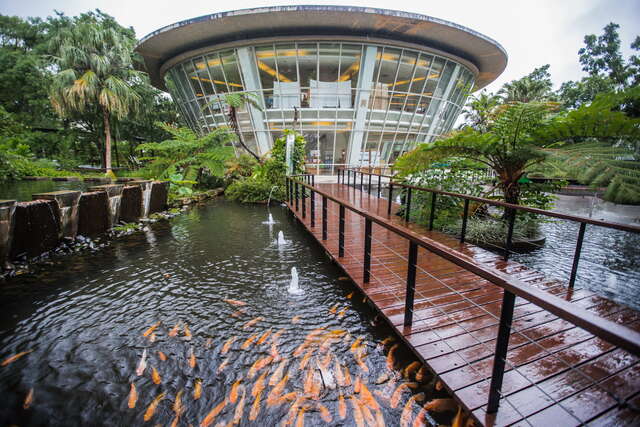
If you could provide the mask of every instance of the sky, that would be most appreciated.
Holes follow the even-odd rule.
[[[71,16],[97,8],[115,17],[121,25],[134,27],[138,38],[169,24],[198,16],[229,10],[277,5],[308,4],[364,6],[399,10],[427,15],[451,21],[482,33],[499,42],[508,53],[509,62],[505,71],[495,82],[486,87],[495,92],[506,82],[522,77],[540,65],[549,64],[555,89],[564,81],[580,79],[584,75],[579,64],[577,51],[583,46],[583,39],[586,34],[601,34],[603,27],[610,22],[619,23],[624,57],[631,55],[629,45],[640,32],[640,0],[453,0],[437,1],[397,0],[393,2],[377,0],[349,0],[349,2],[313,0],[309,1],[247,0],[224,1],[160,0],[0,0],[0,13],[7,15],[46,17],[53,14],[55,9]]]

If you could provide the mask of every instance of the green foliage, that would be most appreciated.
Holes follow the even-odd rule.
[[[504,98],[504,102],[520,102],[524,103],[548,101],[553,100],[554,96],[552,90],[553,84],[551,80],[551,76],[548,70],[551,65],[548,64],[536,69],[526,76],[520,79],[505,83],[499,92]]]
[[[231,183],[240,179],[250,177],[253,173],[254,168],[259,164],[254,158],[247,154],[241,154],[240,156],[232,158],[225,163],[226,170],[225,171],[224,177],[227,183]]]
[[[204,176],[211,175],[222,178],[225,171],[225,163],[234,156],[233,147],[229,146],[233,136],[227,129],[219,128],[203,136],[196,135],[191,129],[182,127],[178,128],[164,123],[156,124],[172,137],[161,142],[155,142],[140,144],[136,150],[145,154],[142,160],[151,161],[145,168],[147,173],[158,179],[168,179],[177,174],[181,175],[180,181],[188,181],[201,183]]]
[[[241,180],[235,181],[228,186],[225,191],[225,196],[231,200],[237,200],[244,203],[254,203],[267,201],[270,193],[273,189],[272,198],[274,200],[284,200],[284,192],[280,187],[262,179],[258,179],[253,177],[249,177]]]

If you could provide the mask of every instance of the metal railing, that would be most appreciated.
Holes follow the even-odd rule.
[[[464,244],[466,236],[469,213],[469,201],[506,209],[507,232],[504,244],[504,258],[507,259],[512,251],[514,228],[518,212],[526,212],[543,216],[571,221],[579,223],[579,227],[570,276],[568,282],[571,289],[575,283],[587,224],[612,229],[640,234],[640,227],[636,226],[614,223],[555,212],[479,197],[401,183],[393,180],[394,176],[371,173],[353,169],[341,169],[338,174],[338,183],[358,187],[363,190],[366,176],[368,194],[371,194],[372,182],[372,177],[377,177],[377,197],[381,197],[382,185],[382,178],[388,178],[388,212],[390,216],[393,202],[393,194],[395,187],[406,191],[401,201],[405,221],[410,222],[412,198],[414,192],[425,192],[431,194],[431,198],[428,227],[429,231],[433,230],[436,216],[436,203],[438,194],[463,200],[462,219],[459,241]]]
[[[416,279],[416,271],[418,263],[418,247],[439,256],[503,289],[503,294],[488,400],[487,413],[494,413],[498,410],[515,305],[515,298],[519,297],[599,337],[636,355],[640,355],[640,333],[634,330],[593,314],[585,309],[544,291],[531,286],[525,282],[479,263],[472,258],[453,250],[447,246],[394,223],[383,217],[373,214],[335,197],[317,187],[305,176],[292,176],[286,178],[287,199],[291,209],[300,210],[299,204],[302,203],[302,219],[306,218],[306,203],[304,195],[308,192],[311,205],[310,227],[315,228],[316,219],[315,206],[315,194],[320,195],[322,202],[322,240],[326,241],[328,237],[328,200],[339,205],[338,234],[338,258],[345,257],[345,214],[347,209],[365,220],[363,263],[363,283],[369,283],[371,276],[371,255],[372,227],[373,223],[406,239],[409,243],[407,265],[406,288],[404,306],[404,326],[411,326],[413,322]],[[536,212],[541,210],[516,206],[489,200],[489,202],[512,208]],[[362,186],[365,174],[370,182],[374,174],[358,172]],[[390,181],[390,185],[423,190],[419,187],[400,184]],[[458,195],[468,200],[484,201],[484,199],[470,196]],[[456,195],[457,194],[427,189],[434,194]],[[588,223],[600,225],[601,221],[578,219]],[[346,170],[348,180],[358,175]],[[571,216],[552,213],[561,218],[571,218]],[[345,182],[344,170],[340,181]]]

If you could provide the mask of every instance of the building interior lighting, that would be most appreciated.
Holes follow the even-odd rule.
[[[275,77],[281,82],[292,82],[292,80],[280,73],[279,73],[275,70],[266,64],[262,61],[258,60],[257,62],[258,68],[273,77]]]
[[[230,82],[228,83],[218,80],[213,80],[197,76],[191,76],[191,79],[213,83],[217,84],[224,85],[228,84],[229,86],[242,88],[244,87],[240,84]]]

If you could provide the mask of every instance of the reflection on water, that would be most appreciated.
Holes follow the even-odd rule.
[[[62,181],[43,180],[39,181],[19,181],[3,184],[0,188],[0,200],[5,200],[28,201],[32,200],[32,194],[57,191],[66,190],[85,190],[89,187],[96,184],[82,181]]]
[[[447,398],[443,391],[434,391],[433,379],[418,367],[407,348],[392,341],[389,327],[376,323],[375,315],[350,283],[337,280],[341,272],[325,258],[321,249],[282,208],[273,209],[275,227],[264,226],[265,207],[248,207],[217,200],[166,222],[156,223],[147,231],[118,240],[103,251],[55,260],[40,273],[10,279],[0,290],[0,361],[23,351],[34,350],[0,369],[0,425],[134,425],[149,419],[150,425],[171,423],[179,412],[178,425],[236,421],[241,425],[273,425],[283,421],[356,425],[361,416],[372,421],[383,417],[387,425],[397,425],[403,413],[408,421],[420,417],[450,424],[456,407],[443,403],[444,412],[419,412],[421,399]],[[305,295],[292,297],[287,291],[295,265]],[[277,232],[284,228],[288,245],[277,245]],[[32,388],[31,402],[24,401]]]

